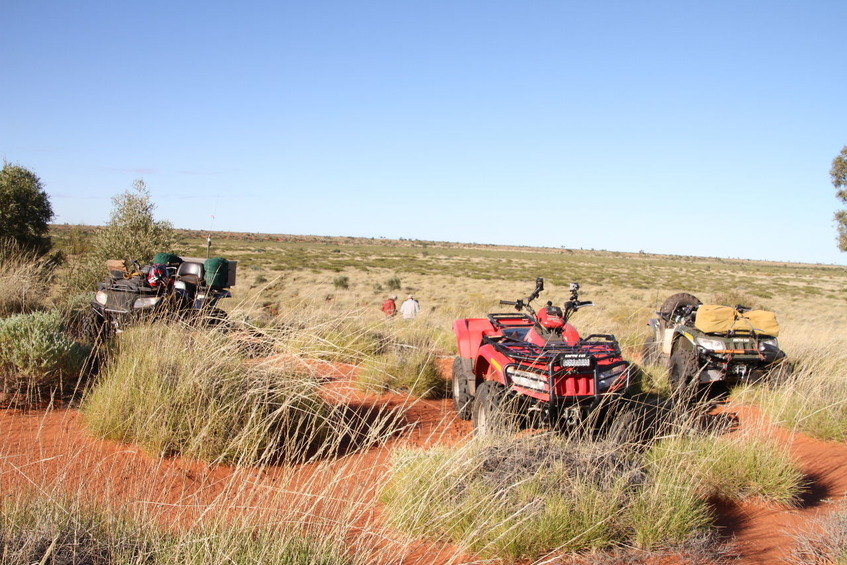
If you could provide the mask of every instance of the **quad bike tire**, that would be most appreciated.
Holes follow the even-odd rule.
[[[661,314],[660,318],[662,327],[663,329],[668,327],[666,317],[669,317],[679,306],[698,306],[703,303],[696,297],[688,293],[676,293],[667,298],[662,305],[660,309]]]
[[[773,386],[780,386],[785,384],[790,379],[794,372],[794,364],[786,359],[782,359],[782,360],[774,364],[768,371],[766,375],[766,379],[769,384]]]
[[[95,346],[108,341],[115,335],[115,329],[113,325],[92,311],[88,311],[82,315],[80,332],[83,341]]]
[[[669,361],[669,378],[672,389],[675,393],[683,395],[691,395],[698,386],[697,369],[697,358],[694,351],[686,349],[677,349],[672,354]]]
[[[469,388],[469,375],[464,365],[461,357],[456,357],[453,364],[452,377],[452,393],[455,411],[460,419],[465,420],[472,420],[473,405],[474,397],[470,395]]]
[[[506,415],[507,411],[503,405],[506,398],[506,388],[501,384],[494,381],[485,381],[477,387],[477,392],[473,402],[472,417],[475,435],[491,435],[505,430],[507,422]]]

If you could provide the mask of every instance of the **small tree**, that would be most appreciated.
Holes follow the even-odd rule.
[[[836,189],[836,195],[842,202],[847,203],[847,146],[845,146],[840,153],[833,161],[830,173],[832,182]],[[838,238],[838,247],[842,252],[847,251],[847,210],[841,210],[835,213],[835,218],[839,235]]]
[[[133,182],[133,188],[112,198],[113,208],[109,224],[95,234],[92,243],[92,250],[73,265],[71,271],[63,280],[69,291],[89,291],[106,273],[106,259],[136,259],[142,262],[149,262],[156,253],[175,251],[176,232],[168,221],[156,221],[153,216],[155,206],[143,180],[139,179]]]
[[[24,167],[4,162],[0,175],[0,239],[9,238],[15,240],[19,246],[43,254],[51,249],[51,241],[49,235],[49,222],[53,219],[54,215],[50,202],[38,176]]]
[[[133,182],[133,189],[124,192],[112,198],[113,208],[108,226],[96,235],[93,246],[98,259],[103,260],[108,258],[121,259],[137,259],[141,261],[150,261],[157,252],[172,251],[176,241],[176,234],[170,222],[155,220],[153,214],[155,207],[145,183],[141,178]]]

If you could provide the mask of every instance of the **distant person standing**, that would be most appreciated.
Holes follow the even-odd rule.
[[[420,307],[418,302],[413,295],[409,295],[407,299],[403,302],[400,308],[400,311],[404,319],[414,319],[419,311],[420,313]]]
[[[397,297],[396,294],[388,297],[382,306],[382,310],[386,317],[395,317],[397,310],[396,301]]]

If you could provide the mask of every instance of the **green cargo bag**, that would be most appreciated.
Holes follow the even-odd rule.
[[[204,278],[207,285],[213,288],[220,289],[227,288],[229,276],[228,261],[223,258],[210,258],[205,261],[204,266],[205,273]]]

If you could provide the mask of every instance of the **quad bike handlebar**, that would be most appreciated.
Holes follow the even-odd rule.
[[[532,307],[530,303],[537,298],[544,289],[544,280],[541,276],[536,279],[536,286],[533,292],[525,299],[518,299],[514,301],[502,300],[498,301],[502,305],[508,305],[515,306],[516,311],[526,310],[532,317],[537,319],[536,311]],[[578,294],[580,287],[579,283],[570,283],[570,299],[564,303],[564,318],[566,323],[572,314],[582,307],[594,305],[592,301],[579,301]]]

